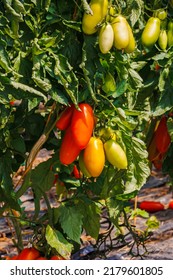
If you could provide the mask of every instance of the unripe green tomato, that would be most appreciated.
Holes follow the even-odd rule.
[[[169,47],[173,46],[173,21],[169,21],[168,26],[167,36],[168,40],[168,47]]]
[[[131,28],[129,24],[128,25],[128,21],[127,23],[129,34],[129,43],[125,49],[126,54],[127,53],[131,53],[135,50],[136,44],[136,42]]]
[[[167,15],[167,12],[163,9],[161,9],[156,12],[156,16],[161,20],[162,20],[166,19]]]
[[[158,42],[159,47],[163,50],[166,50],[167,46],[168,39],[166,30],[161,30],[159,35]]]
[[[108,24],[102,26],[100,31],[99,34],[99,45],[100,51],[104,54],[108,53],[111,48],[112,48],[114,39],[114,34],[113,29],[110,23],[106,23]]]
[[[96,31],[97,33],[97,25],[103,20],[107,13],[108,7],[108,0],[91,0],[90,4],[89,4],[91,9],[93,13],[93,15],[84,13],[86,14],[83,15],[82,24],[82,29],[84,33],[90,35],[95,33]]]
[[[156,42],[158,40],[160,32],[160,19],[155,17],[151,17],[147,22],[147,23],[143,31],[141,39],[144,46],[148,48],[152,47]]]
[[[112,22],[112,25],[114,33],[114,47],[118,49],[119,50],[123,49],[127,47],[129,43],[129,34],[128,25],[126,20],[122,15],[118,15]]]
[[[88,178],[92,177],[91,176],[87,169],[86,168],[85,163],[84,165],[83,155],[84,151],[81,151],[80,155],[79,156],[79,165],[80,169],[83,174],[84,175]]]
[[[104,167],[105,161],[105,155],[103,146],[103,142],[98,138],[94,137],[91,137],[89,142],[87,146],[84,150],[83,159],[85,166],[87,170],[92,177],[98,177],[101,173]]]
[[[103,83],[102,90],[107,94],[109,94],[115,92],[116,88],[116,83],[114,78],[110,72],[107,72],[106,76],[104,80],[104,85]]]
[[[126,154],[119,144],[115,141],[111,139],[104,143],[104,148],[107,160],[114,166],[120,169],[126,169],[127,167],[127,159]]]

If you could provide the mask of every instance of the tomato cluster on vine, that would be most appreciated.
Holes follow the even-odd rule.
[[[79,158],[79,162],[80,172],[87,177],[98,177],[101,173],[105,165],[106,160],[114,166],[120,169],[127,169],[127,159],[125,151],[122,148],[116,141],[116,137],[110,128],[103,128],[99,130],[100,137],[93,136],[95,125],[96,125],[94,113],[92,108],[89,104],[85,103],[80,103],[78,109],[73,105],[66,107],[60,116],[55,126],[60,130],[65,131],[63,136],[59,154],[60,162],[65,165],[69,165]],[[75,165],[73,171],[75,178],[80,178],[80,173],[77,174],[77,169]]]

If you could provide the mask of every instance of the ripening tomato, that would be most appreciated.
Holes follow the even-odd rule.
[[[86,170],[86,166],[85,166],[83,158],[84,150],[82,151],[81,152],[79,156],[79,166],[82,173],[82,174],[88,178],[92,177],[91,176],[87,169]]]
[[[127,21],[127,25],[129,33],[129,42],[126,48],[124,49],[126,53],[131,53],[135,50],[136,46],[136,42],[131,28],[128,22]]]
[[[173,21],[171,21],[173,20],[169,21],[168,26],[167,36],[168,40],[168,47],[169,47],[173,46]]]
[[[163,154],[163,153],[167,152],[168,149],[171,142],[171,140],[167,127],[167,118],[166,116],[162,116],[161,120],[160,120],[159,124],[155,133],[156,141],[156,146],[159,152]]]
[[[104,152],[103,143],[100,139],[95,137],[91,137],[89,142],[87,146],[84,151],[83,158],[84,163],[87,170],[92,177],[98,177],[101,173],[104,167],[105,161],[105,156]]]
[[[162,203],[153,201],[144,201],[140,203],[139,208],[142,210],[144,210],[150,213],[153,213],[159,211],[164,210],[164,205]]]
[[[94,116],[93,111],[90,105],[86,103],[82,103],[78,105],[81,111],[80,111],[76,109],[74,111],[71,123],[71,128],[72,136],[76,144],[79,148],[81,150],[85,148],[89,141],[93,131],[94,125]]]
[[[159,47],[163,50],[166,50],[167,46],[168,38],[166,30],[162,29],[164,30],[161,30],[159,35],[158,42]]]
[[[36,249],[33,247],[31,248],[25,248],[19,253],[21,254],[19,254],[17,259],[20,260],[33,260],[37,259],[40,255],[40,252]]]
[[[63,140],[62,138],[62,143],[60,149],[60,162],[65,165],[71,164],[78,156],[80,152],[80,148],[79,147],[74,140],[71,129],[71,127],[68,127],[66,131]]]
[[[120,169],[126,169],[127,167],[127,159],[126,154],[119,144],[115,141],[112,138],[104,143],[104,148],[107,160],[114,166]]]
[[[114,32],[111,24],[110,23],[106,23],[108,24],[103,25],[100,30],[99,35],[99,40],[98,38],[99,43],[99,47],[101,52],[104,54],[108,53],[112,47],[113,46],[114,36]]]
[[[84,13],[82,21],[82,29],[84,33],[89,35],[93,34],[98,31],[96,30],[98,29],[97,25],[102,22],[107,13],[108,7],[108,0],[91,0],[90,4],[89,5],[93,13],[93,15]]]
[[[156,42],[158,40],[160,32],[160,19],[155,17],[151,17],[147,22],[142,34],[141,40],[143,45],[148,48],[152,47]]]
[[[61,113],[60,117],[56,123],[56,127],[61,130],[63,130],[68,129],[66,128],[70,125],[72,116],[73,114],[74,108],[75,108],[73,104],[69,107],[66,107],[62,113]]]
[[[114,33],[114,47],[120,50],[126,48],[128,46],[129,42],[129,33],[127,20],[121,15],[119,15],[112,21],[112,25]]]

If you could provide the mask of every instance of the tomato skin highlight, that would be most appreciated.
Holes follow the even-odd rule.
[[[127,159],[126,155],[124,151],[118,143],[112,139],[110,139],[104,143],[104,148],[107,160],[114,166],[120,169],[126,169],[127,167]]]
[[[99,45],[100,51],[104,54],[108,53],[112,47],[113,46],[114,36],[114,32],[111,24],[110,23],[106,23],[108,24],[102,26],[99,34]]]
[[[81,150],[85,148],[89,141],[91,137],[93,131],[94,125],[94,116],[92,108],[89,104],[85,103],[81,103],[80,105],[79,103],[79,109],[80,107],[81,111],[78,111],[76,108],[74,111],[71,123],[71,126],[72,136],[76,144],[79,148]]]
[[[31,248],[25,248],[19,253],[21,254],[19,254],[17,259],[20,260],[34,260],[38,258],[39,256],[40,258],[40,252],[33,247]]]
[[[144,201],[140,203],[139,208],[142,210],[144,210],[150,213],[154,213],[155,212],[164,210],[164,205],[162,203],[153,201]]]
[[[82,21],[82,29],[85,34],[89,35],[93,34],[97,32],[97,25],[103,20],[107,13],[108,7],[108,0],[91,0],[90,4],[89,4],[91,9],[93,13],[93,15],[84,13]]]
[[[63,140],[62,138],[62,143],[60,149],[60,153],[59,158],[60,156],[60,162],[65,165],[71,164],[78,156],[80,152],[80,149],[74,140],[73,135],[71,130],[71,126],[70,128],[69,126],[65,133]]]
[[[160,32],[160,19],[155,17],[151,17],[147,22],[142,34],[141,40],[143,45],[148,48],[152,47],[156,42],[158,40]]]
[[[114,33],[114,47],[118,49],[119,50],[123,49],[127,47],[129,43],[129,35],[128,24],[126,20],[123,16],[119,15],[112,21],[112,25]]]
[[[73,114],[74,108],[75,108],[73,104],[69,107],[66,107],[62,113],[61,113],[60,117],[56,123],[56,126],[59,130],[63,130],[68,129],[66,128],[70,125],[72,116]]]
[[[103,142],[98,138],[94,137],[91,137],[89,142],[87,146],[84,151],[83,156],[83,160],[86,168],[89,173],[92,177],[98,177],[101,173],[104,167],[105,161],[105,155],[103,146]]]
[[[165,116],[164,115],[161,119],[159,124],[155,133],[156,141],[156,146],[159,152],[163,154],[167,151],[171,142],[171,140],[170,136],[168,132],[167,125],[167,117]]]

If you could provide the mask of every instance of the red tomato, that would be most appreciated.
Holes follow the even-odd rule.
[[[171,142],[171,140],[170,136],[168,132],[167,125],[167,117],[165,116],[164,115],[161,119],[157,129],[155,133],[156,133],[156,146],[159,152],[161,153],[165,153],[168,149]]]
[[[40,255],[40,252],[34,248],[24,248],[19,255],[17,259],[20,260],[33,260],[37,259]]]
[[[159,211],[164,210],[164,205],[162,203],[153,201],[144,201],[140,203],[139,208],[142,210],[144,210],[150,213],[156,212]]]
[[[168,208],[169,207],[171,209],[173,209],[173,200],[170,200]]]
[[[37,260],[47,260],[47,258],[42,256],[36,259]]]
[[[80,173],[76,165],[74,165],[72,174],[73,174],[76,179],[80,179],[81,177]]]
[[[65,260],[63,257],[59,255],[60,256],[57,255],[55,255],[51,257],[50,260]]]
[[[81,150],[85,148],[87,145],[91,137],[93,130],[95,122],[94,117],[93,111],[90,105],[85,103],[78,104],[81,111],[74,109],[74,111],[71,124],[71,129],[73,137],[76,143]]]
[[[77,157],[79,155],[80,151],[79,147],[78,146],[74,140],[71,129],[69,126],[65,133],[60,149],[60,162],[65,165],[71,164]]]
[[[66,128],[70,125],[72,116],[74,111],[74,107],[75,108],[73,104],[69,107],[66,107],[64,111],[61,113],[60,117],[56,123],[56,127],[61,130],[63,130],[68,129]]]

